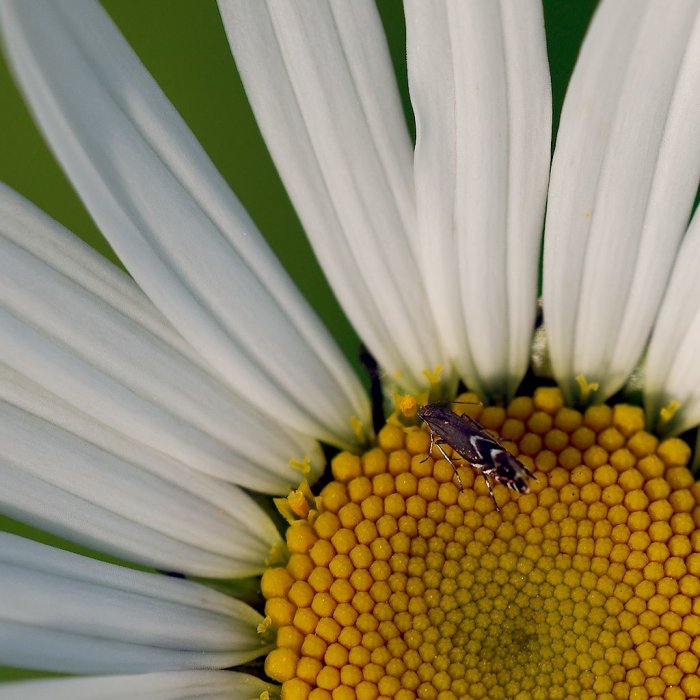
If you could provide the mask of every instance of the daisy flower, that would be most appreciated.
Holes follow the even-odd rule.
[[[3,48],[39,126],[91,215],[132,277],[120,271],[8,187],[0,188],[0,432],[0,501],[3,513],[124,563],[101,561],[7,533],[0,534],[0,663],[72,676],[0,686],[1,698],[221,697],[301,700],[511,698],[679,698],[700,696],[700,489],[687,466],[691,449],[677,435],[700,424],[699,217],[691,216],[700,174],[700,5],[695,1],[603,0],[594,16],[568,89],[551,160],[552,108],[542,9],[538,2],[405,2],[408,80],[416,127],[415,147],[409,137],[377,9],[372,2],[219,0],[224,27],[261,132],[335,295],[379,366],[386,396],[394,396],[397,410],[373,432],[369,399],[355,373],[270,251],[246,212],[100,5],[86,0],[6,0],[0,6]],[[455,480],[449,445],[435,446],[416,413],[421,402],[453,398],[465,386],[453,410],[468,413],[533,473],[528,493],[511,493],[464,464]],[[620,402],[623,391],[641,388],[644,407]],[[542,324],[537,320],[540,254],[543,227]],[[280,529],[271,502],[287,522]]]

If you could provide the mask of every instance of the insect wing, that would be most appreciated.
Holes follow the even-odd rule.
[[[477,430],[472,423],[465,418],[444,407],[433,404],[421,407],[418,414],[440,438],[470,463],[479,465],[484,464],[484,459],[489,449],[497,444],[483,434],[481,430]],[[484,443],[491,442],[490,447]]]
[[[418,408],[418,415],[431,429],[431,445],[434,434],[439,437],[437,444],[444,457],[450,462],[458,477],[457,467],[442,450],[439,443],[445,443],[466,460],[484,476],[490,495],[499,510],[493,491],[491,479],[519,493],[529,493],[528,477],[535,478],[531,471],[506,449],[498,440],[491,437],[483,426],[467,415],[459,415],[439,404],[428,404]]]

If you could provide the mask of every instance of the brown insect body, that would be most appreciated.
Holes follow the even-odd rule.
[[[498,506],[493,493],[492,482],[500,483],[519,493],[529,493],[528,477],[536,478],[531,472],[499,442],[491,436],[481,424],[466,414],[460,415],[441,404],[434,403],[419,407],[418,414],[431,430],[431,450],[434,443],[454,469],[461,486],[461,480],[455,465],[440,445],[447,444],[484,477],[490,494],[498,510]]]

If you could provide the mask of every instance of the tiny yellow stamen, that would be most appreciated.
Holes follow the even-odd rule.
[[[662,427],[670,422],[681,407],[681,404],[675,400],[670,400],[667,405],[660,409],[659,415],[660,419],[660,423]]]
[[[309,504],[301,490],[293,490],[286,499],[293,514],[300,518],[308,516],[310,509]]]
[[[368,436],[365,430],[365,426],[357,417],[353,415],[350,419],[352,429],[358,443],[362,445],[368,443]]]
[[[287,562],[289,553],[285,543],[279,542],[272,546],[265,562],[266,567],[271,567],[283,565]]]
[[[273,502],[278,511],[287,522],[291,524],[297,520],[297,517],[294,512],[287,498],[273,498]]]
[[[311,459],[306,455],[302,460],[294,459],[290,459],[289,466],[298,471],[301,472],[304,477],[308,479],[310,475],[312,470],[311,463]]]
[[[415,418],[417,413],[418,404],[415,396],[408,394],[410,395],[397,395],[395,402],[398,410],[405,418]]]
[[[281,515],[291,524],[300,519],[304,519],[312,521],[320,508],[317,498],[313,494],[307,481],[303,480],[297,489],[293,489],[286,498],[277,498],[272,500]]]
[[[441,377],[444,368],[442,364],[437,364],[434,369],[431,370],[427,369],[423,370],[423,374],[428,380],[432,388],[433,387],[439,387],[441,381]]]
[[[588,382],[583,374],[578,374],[575,379],[579,387],[579,398],[581,403],[586,404],[591,396],[599,389],[599,383],[595,382]]]
[[[387,425],[392,425],[396,426],[401,430],[414,427],[420,423],[417,413],[418,407],[428,402],[428,392],[422,392],[417,395],[393,393],[394,412],[387,418]]]
[[[313,493],[307,480],[305,478],[299,485],[298,489],[296,491],[306,502],[311,510],[319,510],[318,501],[317,497]],[[308,510],[306,516],[308,518]]]
[[[268,632],[272,626],[272,619],[267,615],[259,624],[257,627],[257,633],[262,636]]]

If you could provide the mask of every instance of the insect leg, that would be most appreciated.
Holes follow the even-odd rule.
[[[497,511],[500,512],[499,506],[495,498],[491,483],[486,473],[482,470],[482,475],[485,481],[490,495],[495,505]]]
[[[538,481],[537,477],[527,468],[524,464],[520,463],[522,467],[528,476],[536,481]]]
[[[430,443],[429,447],[428,452],[425,458],[420,462],[421,464],[428,460],[429,457],[432,451],[433,447],[436,443],[434,439],[434,433],[431,429],[430,432]]]
[[[450,457],[446,454],[439,441],[434,443],[438,448],[438,449],[446,461],[448,461],[452,467],[458,480],[460,491],[463,491],[463,484],[460,475],[456,466]]]

